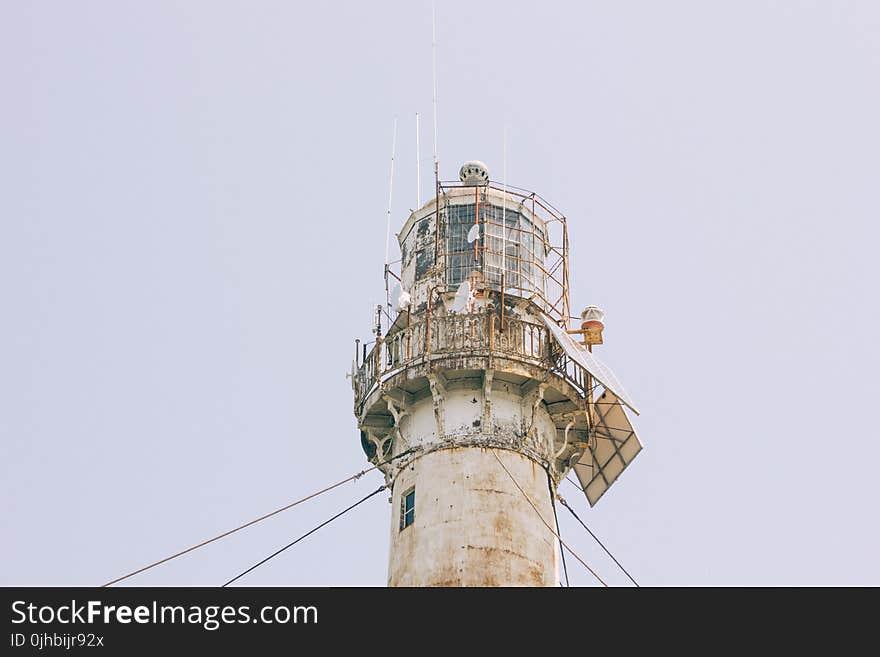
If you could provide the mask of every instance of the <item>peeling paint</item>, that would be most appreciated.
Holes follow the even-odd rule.
[[[543,522],[554,522],[545,469],[530,459],[509,450],[465,448],[438,451],[416,459],[416,467],[400,474],[393,486],[393,508],[399,508],[401,493],[415,486],[417,503],[414,524],[400,532],[398,522],[392,523],[388,582],[390,586],[556,586],[558,569],[556,544]],[[497,454],[540,512],[540,516],[517,489],[496,459]]]
[[[445,224],[466,202],[476,212],[473,187],[447,190],[412,213],[399,234],[401,287],[410,294],[411,304],[353,372],[355,406],[364,452],[373,463],[407,451],[405,458],[379,465],[392,489],[392,514],[388,580],[390,586],[556,586],[558,581],[558,542],[550,527],[555,526],[551,489],[568,471],[586,430],[587,414],[575,418],[574,411],[584,408],[582,391],[554,367],[559,353],[553,352],[547,329],[538,319],[537,297],[545,304],[543,284],[551,274],[533,269],[531,297],[502,295],[497,279],[494,289],[480,288],[464,314],[453,314],[450,309],[455,292],[447,267],[460,252],[446,254],[456,236]],[[534,194],[515,206],[528,225],[520,244],[547,237],[546,208]],[[416,503],[412,524],[400,528],[401,495],[414,487]],[[479,204],[501,204],[502,190],[485,189]],[[480,252],[475,242],[473,257],[485,265],[492,253]],[[568,317],[567,282],[558,311]],[[556,271],[567,276],[567,265]]]

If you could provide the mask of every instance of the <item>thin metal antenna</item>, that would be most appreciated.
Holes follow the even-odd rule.
[[[433,157],[434,163],[435,183],[439,185],[439,168],[437,126],[437,67],[436,63],[437,59],[436,24],[436,1],[432,0],[432,98],[433,120]]]
[[[394,163],[396,151],[397,119],[395,116],[393,124],[393,132],[390,169],[389,186],[389,197],[387,213],[386,239],[385,246],[385,261],[386,268],[389,263],[389,251],[391,224],[393,189]]]
[[[386,305],[390,305],[390,301],[388,279],[389,254],[391,226],[393,188],[394,165],[396,150],[397,124],[397,117],[394,118],[390,171],[389,184],[389,194],[386,229],[384,277],[385,281]]]
[[[507,232],[506,223],[507,178],[507,130],[505,125],[503,132],[503,194],[502,233],[502,276],[506,268],[506,236]]]
[[[432,0],[432,100],[433,122],[433,157],[435,185],[435,230],[434,263],[436,267],[440,261],[440,192],[437,123],[437,79],[436,62],[437,58],[436,27],[436,1]]]
[[[505,125],[503,132],[503,198],[502,205],[503,209],[502,216],[502,258],[501,281],[501,322],[500,331],[503,335],[504,329],[504,304],[506,279],[506,246],[507,224],[506,208],[507,192],[507,129]]]
[[[416,139],[416,172],[417,194],[417,200],[416,209],[420,208],[421,205],[420,200],[420,139],[419,118],[419,114],[417,111],[415,115]]]

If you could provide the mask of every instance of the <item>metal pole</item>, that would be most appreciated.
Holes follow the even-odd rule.
[[[502,229],[502,256],[501,279],[501,302],[500,325],[500,332],[503,336],[504,330],[505,300],[506,249],[506,237],[507,233],[506,218],[507,182],[507,137],[506,128],[503,131],[503,196]]]
[[[501,302],[500,325],[499,331],[503,336],[504,332],[504,326],[505,304],[505,273],[506,272],[502,271],[501,278]]]
[[[389,254],[391,225],[393,187],[394,164],[396,149],[397,119],[395,116],[393,127],[392,149],[391,158],[389,182],[389,194],[386,227],[385,254],[385,268],[384,272],[386,299],[386,305],[390,308],[390,297],[388,280]]]
[[[474,225],[477,226],[479,225],[479,187],[475,187],[475,218]],[[478,239],[474,239],[474,263],[478,263]]]
[[[377,306],[377,318],[376,335],[375,358],[376,376],[378,377],[382,370],[381,346],[382,342],[381,327],[381,317],[382,307],[381,304]]]
[[[435,177],[438,169],[438,164],[437,109],[437,63],[436,22],[436,3],[432,0],[432,101],[433,123],[433,154],[435,173]]]
[[[416,209],[420,208],[421,205],[420,200],[420,147],[419,113],[417,112],[415,115],[416,139],[416,176],[417,200]]]
[[[433,123],[433,157],[435,184],[435,249],[434,266],[438,267],[439,259],[440,231],[439,197],[440,193],[439,172],[438,140],[437,97],[437,68],[436,64],[437,58],[436,25],[436,3],[432,0],[432,101]]]
[[[568,329],[570,317],[569,279],[568,250],[568,243],[567,222],[564,216],[562,217],[563,235],[563,304],[564,326]]]

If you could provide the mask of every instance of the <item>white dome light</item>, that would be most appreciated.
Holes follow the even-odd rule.
[[[489,173],[487,165],[483,162],[474,160],[465,162],[460,169],[459,176],[461,181],[467,185],[483,185],[489,182]]]

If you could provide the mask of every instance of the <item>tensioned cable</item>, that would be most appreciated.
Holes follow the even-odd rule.
[[[358,479],[362,476],[384,465],[413,452],[415,449],[410,449],[348,477],[340,481],[248,522],[164,558],[103,584],[102,587],[107,587],[181,556],[260,522],[349,482]]]
[[[489,450],[493,455],[510,478],[516,487],[522,494],[538,515],[542,522],[569,552],[583,565],[587,568],[590,572],[603,586],[608,587],[608,584],[567,544],[562,540],[558,533],[549,525],[540,512],[501,460],[494,450]]]
[[[388,487],[383,484],[379,488],[317,526],[290,543],[286,545],[223,584],[222,588],[227,586],[286,550],[318,530],[374,496],[380,493]]]
[[[563,497],[557,494],[557,498],[569,511],[575,518],[611,558],[615,563],[633,583],[637,588],[639,585],[636,581],[605,546],[602,542],[579,517]],[[571,483],[580,489],[580,487],[568,478],[565,478]]]
[[[547,475],[549,492],[551,497],[551,503],[553,507],[555,525],[557,532],[561,533],[560,531],[558,517],[555,502],[556,495],[553,489],[552,480],[548,471]],[[560,549],[560,553],[566,582],[566,587],[570,587],[569,579],[565,557],[565,551]]]

